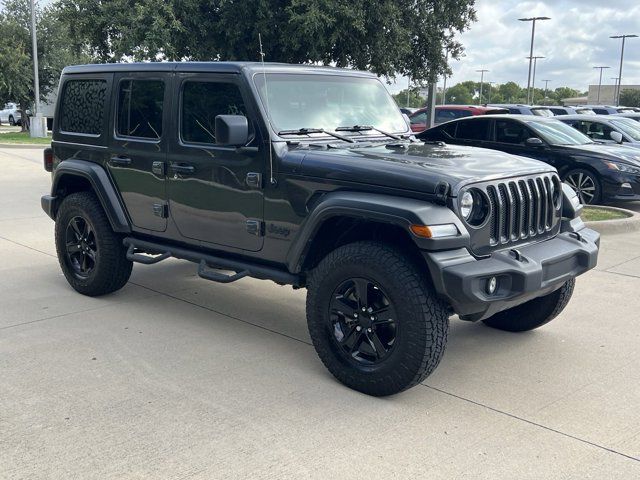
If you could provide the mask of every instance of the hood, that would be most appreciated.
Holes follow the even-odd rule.
[[[579,153],[586,154],[606,160],[615,161],[621,161],[636,166],[640,166],[640,148],[621,145],[614,143],[606,143],[604,144],[588,144],[576,146],[562,146],[562,148]]]
[[[346,181],[428,193],[434,193],[439,183],[446,182],[450,185],[454,196],[463,185],[470,183],[552,171],[556,169],[539,161],[482,148],[423,143],[412,143],[403,148],[382,145],[307,151],[299,167],[303,175],[340,181]]]

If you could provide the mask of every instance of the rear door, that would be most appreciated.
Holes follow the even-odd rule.
[[[488,118],[477,117],[472,119],[457,121],[456,142],[461,145],[484,147],[489,139],[491,134],[492,120]]]
[[[166,230],[168,211],[166,196],[166,169],[167,135],[165,126],[169,123],[170,88],[173,74],[169,72],[128,73],[115,74],[112,110],[110,156],[108,160],[109,170],[117,186],[133,224],[136,229],[162,232]]]
[[[168,191],[171,216],[182,236],[188,239],[250,251],[261,250],[263,242],[263,189],[265,147],[260,143],[260,133],[257,127],[257,116],[239,76],[234,74],[197,74],[181,73],[176,75],[174,110],[179,120],[176,138],[171,141],[168,169]],[[215,134],[215,116],[228,114],[243,115],[248,118],[250,138],[247,148],[227,147],[216,145]]]

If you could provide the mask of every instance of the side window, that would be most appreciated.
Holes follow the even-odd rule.
[[[410,118],[410,122],[412,125],[421,124],[426,124],[427,122],[427,114],[426,112],[422,112],[418,114],[411,117]]]
[[[163,104],[165,87],[162,80],[124,80],[119,83],[116,133],[121,136],[151,139],[159,139],[162,134],[162,124]]]
[[[107,85],[106,80],[70,80],[65,83],[60,109],[60,130],[64,132],[98,136],[102,133]]]
[[[457,138],[467,140],[487,140],[488,138],[490,124],[490,120],[486,119],[478,119],[476,120],[460,121],[457,130]]]
[[[524,144],[525,140],[533,136],[526,126],[517,122],[502,120],[496,120],[496,141],[501,143],[516,144]]]
[[[188,81],[184,83],[182,94],[181,129],[181,137],[183,141],[194,143],[215,144],[215,116],[220,115],[248,115],[239,87],[233,83]],[[249,120],[249,130],[251,135],[252,128]]]
[[[453,122],[447,124],[443,126],[441,130],[442,132],[442,137],[446,139],[449,138],[449,139],[457,137],[456,136],[456,131],[458,124],[458,122]]]
[[[583,121],[581,126],[581,130],[589,137],[594,140],[611,140],[610,134],[613,130],[612,128],[604,124],[596,122]]]
[[[509,113],[512,114],[521,114],[521,113],[520,109],[516,108],[509,108]]]

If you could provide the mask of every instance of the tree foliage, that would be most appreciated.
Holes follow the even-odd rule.
[[[446,94],[446,103],[453,104],[464,104],[491,103],[495,104],[508,103],[526,103],[527,95],[526,88],[521,87],[516,83],[512,81],[501,84],[493,84],[490,88],[488,83],[484,83],[482,99],[479,99],[480,91],[480,83],[472,81],[463,81],[447,89]],[[563,98],[575,97],[580,95],[579,91],[566,87],[560,87],[553,90],[547,90],[545,99],[545,92],[544,88],[535,88],[532,103],[536,104],[553,105],[560,105]]]
[[[458,58],[462,52],[462,45],[454,39],[454,34],[468,28],[475,19],[474,0],[298,0],[164,0],[112,0],[108,2],[96,2],[92,0],[59,0],[56,4],[61,18],[71,31],[75,52],[86,52],[99,61],[108,62],[127,60],[259,60],[258,33],[262,36],[266,60],[296,63],[317,63],[366,69],[384,76],[409,75],[415,83],[433,80],[448,70],[444,56],[447,49],[451,58]]]
[[[0,103],[12,101],[17,103],[20,107],[23,119],[27,119],[26,110],[34,103],[33,60],[31,38],[30,0],[5,0],[0,15],[0,51]],[[57,20],[56,9],[52,4],[42,8],[36,8],[39,70],[40,95],[43,100],[57,84],[61,71],[66,65],[85,62],[88,57],[78,57],[69,49],[68,30]],[[27,122],[23,121],[23,129],[27,128]]]
[[[640,90],[634,89],[623,89],[620,93],[620,105],[631,107],[640,107]]]
[[[394,98],[399,107],[419,108],[424,106],[426,102],[426,98],[420,95],[419,89],[414,87],[415,88],[405,89],[393,95]]]

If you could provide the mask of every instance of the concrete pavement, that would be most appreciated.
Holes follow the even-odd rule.
[[[342,387],[324,368],[310,345],[304,317],[305,292],[249,278],[225,286],[199,279],[192,264],[171,260],[155,266],[135,266],[131,281],[122,291],[95,300],[75,293],[65,282],[54,254],[53,223],[40,209],[39,197],[49,189],[50,177],[42,168],[41,150],[0,150],[0,479],[203,478],[428,479],[640,479],[640,326],[637,313],[640,308],[640,234],[605,237],[598,269],[580,278],[572,302],[560,317],[537,332],[510,334],[453,319],[447,352],[438,370],[422,385],[390,398],[374,399]]]

